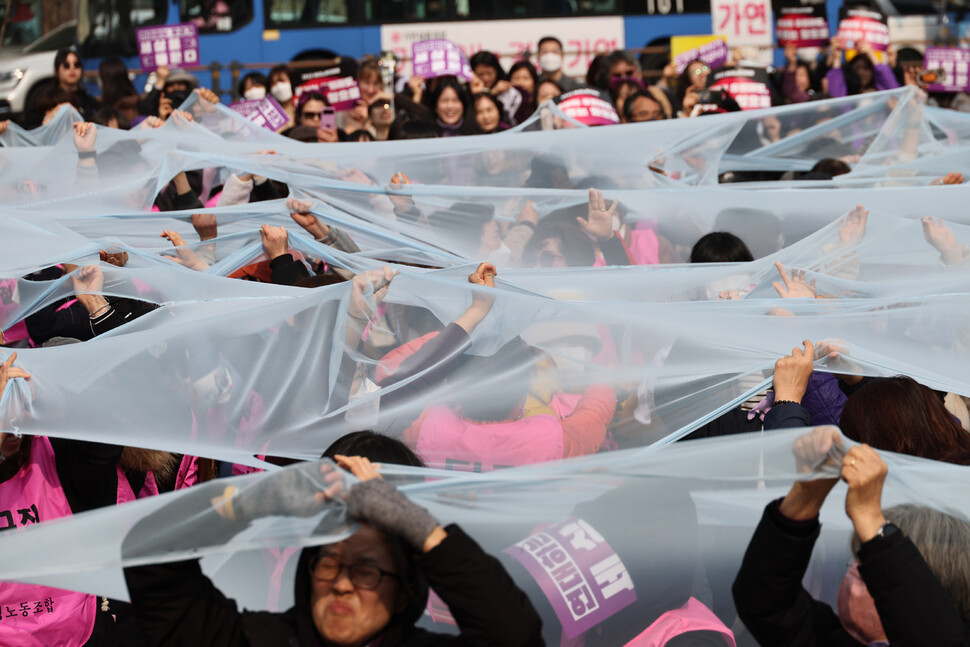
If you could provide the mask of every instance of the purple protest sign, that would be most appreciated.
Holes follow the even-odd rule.
[[[435,39],[416,42],[412,44],[412,61],[413,75],[428,78],[453,75],[462,77],[468,80],[472,80],[472,70],[465,56],[457,44],[447,39]]]
[[[676,56],[674,60],[676,68],[678,74],[682,74],[688,65],[695,60],[700,60],[713,69],[721,67],[727,62],[728,56],[728,50],[726,42],[723,39],[719,38],[692,49]]]
[[[229,108],[246,117],[255,124],[276,132],[289,123],[289,116],[272,96],[260,100],[244,101],[230,104]]]
[[[637,601],[632,578],[619,557],[600,534],[589,524],[581,519],[571,518],[533,534],[503,551],[519,561],[538,583],[559,619],[566,637],[572,639]]]
[[[330,105],[338,112],[353,109],[361,99],[361,93],[356,79],[352,77],[342,77],[328,82],[323,90]]]
[[[194,23],[136,28],[136,37],[140,61],[143,71],[148,72],[153,71],[162,66],[173,67],[190,66],[199,64],[199,45],[197,28]]]
[[[970,91],[970,49],[946,47],[926,47],[924,54],[924,69],[928,71],[941,69],[942,73],[938,82],[926,85],[926,90],[944,92],[963,92]]]

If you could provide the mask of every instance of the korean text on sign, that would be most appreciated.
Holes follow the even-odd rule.
[[[440,76],[460,76],[470,80],[472,76],[472,71],[468,62],[458,45],[448,39],[436,39],[417,42],[412,45],[412,66],[414,75],[426,78],[432,78]]]
[[[943,77],[939,83],[927,85],[927,91],[962,92],[970,91],[970,49],[960,48],[934,47],[927,47],[924,54],[924,70],[942,70]]]
[[[682,73],[690,63],[696,60],[700,60],[711,68],[714,69],[721,67],[727,62],[728,54],[728,49],[725,40],[721,37],[714,37],[713,40],[674,56],[674,62],[678,74]],[[672,37],[671,42],[672,51],[674,39],[679,37]]]
[[[261,100],[244,101],[230,104],[229,108],[244,116],[257,125],[268,129],[277,132],[289,122],[289,117],[273,97],[267,97]]]
[[[175,67],[196,65],[199,61],[199,47],[197,27],[190,23],[152,27],[145,27],[136,29],[136,37],[140,61],[143,71],[150,72],[162,66]]]
[[[712,0],[711,6],[713,34],[724,35],[729,46],[745,45],[758,46],[772,45],[771,20],[772,15],[770,0]]]
[[[14,606],[8,605],[0,605],[0,621],[6,618],[19,617],[17,616],[27,617],[34,615],[54,612],[54,600],[50,596],[42,600],[14,603]],[[2,613],[5,609],[6,613]]]
[[[572,639],[608,618],[637,600],[632,578],[620,558],[601,535],[587,521],[573,518],[552,526],[529,537],[504,551],[519,561],[534,578],[548,599],[562,625],[564,634]]]
[[[884,17],[878,12],[860,9],[851,9],[846,12],[845,17],[840,20],[837,36],[843,40],[844,47],[850,49],[856,49],[862,41],[866,41],[875,51],[885,51],[889,44],[889,31]]]

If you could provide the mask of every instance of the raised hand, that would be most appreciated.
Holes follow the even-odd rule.
[[[379,472],[380,468],[380,464],[373,464],[367,457],[355,456],[335,455],[335,460],[340,467],[350,472],[356,477],[362,481],[382,478]]]
[[[494,278],[497,274],[497,269],[490,263],[480,263],[476,270],[468,276],[468,282],[477,285],[481,285],[489,287],[494,287]]]
[[[101,269],[96,265],[89,265],[78,268],[72,275],[72,279],[75,292],[94,293],[100,293],[103,287],[104,278]]]
[[[177,249],[177,256],[171,259],[177,263],[195,271],[203,271],[210,266],[196,254],[194,250],[186,246],[185,242],[179,233],[171,230],[165,230],[159,235],[170,241]]]
[[[400,193],[392,192],[387,195],[397,211],[404,212],[410,211],[413,206],[413,201],[410,196]],[[391,179],[389,185],[391,190],[399,190],[402,186],[411,184],[410,179],[402,172],[397,172]]]
[[[844,340],[828,340],[820,342],[815,347],[815,359],[825,359],[827,368],[831,369],[838,379],[850,386],[855,385],[862,381],[863,377],[857,373],[862,372],[858,364],[851,360],[848,345]]]
[[[930,184],[935,185],[958,185],[964,183],[965,179],[961,172],[950,172],[943,176],[935,180]]]
[[[348,311],[351,318],[365,321],[370,318],[370,308],[365,297],[373,298],[375,307],[382,302],[386,295],[390,284],[396,274],[389,266],[385,266],[380,270],[373,270],[357,274],[352,281],[351,296]]]
[[[837,457],[843,452],[842,445],[842,435],[838,428],[832,425],[828,425],[813,428],[811,432],[797,438],[793,446],[793,451],[796,461],[796,468],[799,473],[809,474],[823,472],[827,473],[834,483],[837,479],[842,467]]]
[[[160,127],[164,124],[164,120],[156,116],[150,115],[145,118],[138,127],[138,129],[143,130],[149,130]]]
[[[841,475],[849,487],[845,503],[846,512],[853,523],[857,534],[863,543],[875,537],[881,527],[887,521],[882,513],[881,498],[883,486],[888,472],[888,466],[871,446],[863,444],[850,449],[843,458]]]
[[[292,220],[313,236],[317,240],[321,240],[327,237],[329,233],[329,226],[321,223],[317,217],[309,212],[312,207],[312,202],[289,197],[286,204]]]
[[[170,241],[174,247],[179,247],[187,245],[184,240],[179,233],[171,230],[163,230],[160,236]]]
[[[335,143],[339,141],[339,137],[336,128],[319,128],[317,131],[317,137],[319,142],[331,143]]]
[[[159,100],[158,111],[158,116],[162,121],[166,120],[170,117],[174,110],[173,102],[170,98],[163,95]]]
[[[618,201],[616,200],[608,207],[601,191],[591,188],[589,194],[587,218],[577,217],[577,223],[590,235],[600,240],[606,240],[612,238],[614,234],[613,227],[613,219],[618,209]]]
[[[262,241],[262,245],[268,257],[272,260],[286,253],[288,248],[288,237],[285,227],[279,226],[272,226],[268,224],[263,224],[260,230]]]
[[[119,267],[124,267],[129,259],[128,253],[124,251],[116,252],[109,252],[105,250],[99,250],[99,254],[100,260],[109,264]]]
[[[803,340],[803,348],[793,348],[791,354],[776,361],[773,379],[774,398],[775,402],[788,401],[800,403],[807,389],[809,379],[813,371],[814,351],[814,345],[808,340]]]
[[[850,246],[858,244],[865,237],[867,219],[870,212],[860,204],[853,209],[843,218],[839,222],[839,246]]]
[[[79,268],[73,272],[72,279],[77,300],[87,311],[90,317],[95,318],[108,311],[109,303],[100,293],[103,288],[104,279],[100,267],[96,265],[88,265]]]
[[[793,270],[791,275],[782,264],[778,261],[775,266],[783,282],[772,282],[773,286],[782,298],[815,298],[817,295],[815,285],[815,281],[807,282],[805,278],[805,270]]]
[[[16,352],[12,352],[4,362],[0,363],[0,395],[1,397],[10,379],[19,378],[29,379],[32,376],[21,368],[13,366],[18,356]]]
[[[532,224],[533,226],[538,225],[539,219],[539,215],[537,211],[534,207],[533,202],[529,200],[518,214],[516,218],[516,223],[522,223],[527,222]]]
[[[964,253],[953,232],[941,219],[928,216],[921,218],[924,239],[940,253],[944,264],[948,265],[962,261],[964,257]]]
[[[97,136],[97,129],[95,124],[88,122],[75,122],[73,125],[73,140],[78,152],[93,152]]]
[[[369,107],[367,101],[359,100],[351,111],[351,117],[358,122],[366,122],[369,117]]]

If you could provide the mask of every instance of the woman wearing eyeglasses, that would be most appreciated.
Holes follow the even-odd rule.
[[[192,539],[170,529],[186,526],[185,519],[202,520],[197,507],[211,503],[219,517],[204,521],[205,542],[227,541],[257,519],[274,515],[310,516],[320,511],[324,499],[345,499],[349,516],[363,523],[356,533],[340,543],[304,549],[298,563],[294,587],[295,605],[285,613],[239,611],[202,573],[197,560],[125,568],[125,576],[139,622],[149,645],[263,646],[282,647],[393,647],[439,645],[542,645],[541,622],[533,606],[496,559],[486,553],[456,525],[442,527],[426,510],[414,504],[381,478],[367,458],[336,455],[336,462],[362,480],[342,494],[340,472],[330,463],[308,463],[290,466],[238,492],[229,485],[221,497],[212,498],[212,489],[202,488],[139,522],[128,535],[122,551],[128,560],[191,548]],[[460,636],[436,635],[414,626],[427,605],[429,584],[449,607],[461,631]]]
[[[72,49],[62,49],[57,52],[54,63],[54,73],[57,84],[71,95],[71,103],[79,111],[86,121],[93,121],[95,114],[101,107],[98,101],[89,95],[84,87],[83,76],[83,64],[77,53]]]

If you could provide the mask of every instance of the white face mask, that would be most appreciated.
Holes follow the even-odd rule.
[[[560,70],[562,63],[562,57],[560,54],[552,53],[547,53],[540,56],[539,60],[541,69],[547,73],[552,73]]]
[[[273,85],[271,89],[271,93],[280,103],[286,103],[292,99],[293,93],[291,84],[285,81],[280,81]]]
[[[249,101],[260,100],[264,99],[266,96],[266,91],[265,87],[261,86],[254,86],[247,90],[244,94],[244,98]]]

